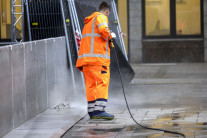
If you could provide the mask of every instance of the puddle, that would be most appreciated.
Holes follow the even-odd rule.
[[[147,129],[144,129],[136,125],[130,125],[132,126],[127,126],[123,128],[118,128],[104,129],[91,129],[87,131],[91,134],[95,134],[93,135],[98,134],[105,134],[109,132],[123,132],[127,131],[140,132],[145,130]]]
[[[200,126],[205,125],[207,126],[207,122],[202,122],[204,123],[198,123],[195,125],[202,125]]]
[[[88,130],[88,134],[95,135],[101,135],[108,134],[110,132],[118,132],[116,133],[123,132],[127,132],[132,131],[134,133],[142,133],[148,138],[164,137],[166,136],[175,137],[179,137],[179,135],[175,134],[167,133],[163,133],[163,131],[155,131],[142,128],[139,126],[135,125],[131,125],[123,128],[119,128],[101,129],[92,129]],[[178,123],[174,123],[170,125],[166,124],[161,124],[156,126],[156,128],[163,128],[167,130],[167,126],[171,132],[172,131],[180,132],[186,135],[187,136],[193,136],[195,135],[195,131],[203,130],[207,130],[207,127],[203,127],[203,126],[207,126],[207,122],[202,122],[204,123],[190,124],[185,124],[182,128],[183,131],[177,130],[173,127],[181,126],[182,125]],[[194,125],[201,126],[199,127],[194,126],[196,127],[192,126]],[[155,125],[154,126],[155,128]]]
[[[119,132],[124,131],[124,128],[114,128],[110,129],[92,129],[88,131],[90,134],[95,134],[93,135],[100,134],[104,134],[110,132]]]
[[[194,131],[199,130],[207,130],[207,127],[186,127],[188,128],[184,128],[184,130],[196,130]]]
[[[203,122],[195,123],[197,122],[192,122],[185,120],[185,118],[192,117],[196,117],[196,114],[197,116],[199,112],[195,112],[190,110],[191,111],[185,112],[178,112],[170,114],[166,114],[161,116],[158,116],[157,119],[153,120],[154,121],[146,120],[145,121],[146,123],[150,123],[152,125],[148,125],[147,127],[163,129],[171,131],[179,132],[184,134],[188,137],[195,136],[195,132],[197,136],[202,135],[202,131],[204,130],[205,132],[207,129],[207,122]],[[147,138],[170,137],[180,137],[180,135],[168,133],[164,133],[163,131],[155,131],[147,129],[145,129],[135,124],[133,125],[126,126],[122,128],[101,128],[99,129],[98,127],[94,129],[89,129],[88,128],[87,133],[93,136],[99,136],[108,135],[113,136],[115,132],[116,133],[120,133],[118,132],[125,133],[132,133],[137,134],[135,133],[142,135]]]
[[[147,138],[154,138],[164,136],[164,133],[159,133],[157,134],[152,134],[147,136]]]
[[[139,127],[141,126],[135,125],[130,125],[132,126],[127,126],[125,127],[125,131],[137,131],[143,128]]]

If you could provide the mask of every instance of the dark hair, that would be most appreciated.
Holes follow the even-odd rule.
[[[107,2],[103,1],[99,6],[99,11],[104,10],[104,11],[109,9],[109,11],[111,7],[110,6]]]

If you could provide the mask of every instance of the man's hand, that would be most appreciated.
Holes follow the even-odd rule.
[[[116,34],[113,32],[111,32],[111,36],[112,36],[110,40],[108,41],[110,42],[114,42],[116,38]]]
[[[116,34],[113,32],[111,32],[112,39],[116,39]]]

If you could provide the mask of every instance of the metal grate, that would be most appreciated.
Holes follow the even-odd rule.
[[[20,42],[24,41],[24,0],[11,0],[11,16],[12,24],[11,22],[12,32],[12,42]]]
[[[28,0],[27,3],[28,17],[29,33],[31,33],[31,40],[36,40],[54,37],[64,36],[64,31],[61,13],[60,5],[59,0]]]
[[[64,21],[66,22],[66,30],[68,35],[65,37],[68,37],[70,49],[71,50],[71,54],[73,63],[74,66],[76,64],[77,56],[77,51],[78,53],[77,49],[73,33],[74,33],[73,31],[71,16],[70,16],[71,14],[69,9],[68,2],[67,0],[62,0],[63,4],[63,8],[65,17]]]

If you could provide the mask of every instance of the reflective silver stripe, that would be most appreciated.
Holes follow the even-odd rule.
[[[106,55],[100,54],[86,54],[80,55],[79,54],[78,59],[85,57],[98,57],[103,58],[110,59],[110,55],[109,57],[107,53],[109,52],[106,52]]]
[[[94,110],[103,111],[104,109],[104,107],[95,106]]]
[[[88,103],[88,107],[94,107],[95,105],[95,103]]]
[[[102,15],[104,22],[105,24],[106,22],[104,15]],[[108,25],[107,24],[107,26],[108,26]]]
[[[93,53],[94,47],[94,36],[92,36],[91,39],[91,46],[90,53]],[[95,22],[98,15],[94,18],[92,26],[92,33],[95,33]]]
[[[98,28],[103,25],[107,26],[108,28],[108,24],[104,22],[105,23],[101,23],[96,27]]]
[[[96,106],[101,106],[99,105],[103,106],[106,106],[107,102],[105,101],[96,101],[95,104],[96,102]]]
[[[82,37],[82,38],[87,37],[102,37],[100,34],[96,33],[86,33],[88,34],[84,34]],[[110,36],[106,39],[103,39],[107,41]]]
[[[104,15],[102,15],[104,22],[103,24],[106,24],[107,28],[108,26],[108,24],[106,22]],[[108,40],[108,39],[110,36],[107,38],[103,40],[109,41]]]
[[[87,37],[101,37],[101,35],[97,33],[86,33],[88,34],[84,34],[82,37],[82,38]]]
[[[94,110],[94,108],[90,108],[89,110],[88,108],[88,112],[93,112]]]
[[[106,55],[108,56],[109,55],[108,52],[108,42],[106,42]],[[103,14],[102,16],[105,24],[107,24],[105,18]],[[106,39],[104,40],[108,41],[108,39],[110,36]],[[108,28],[108,25],[107,26]]]
[[[108,42],[106,42],[106,55],[109,56],[108,46]]]

